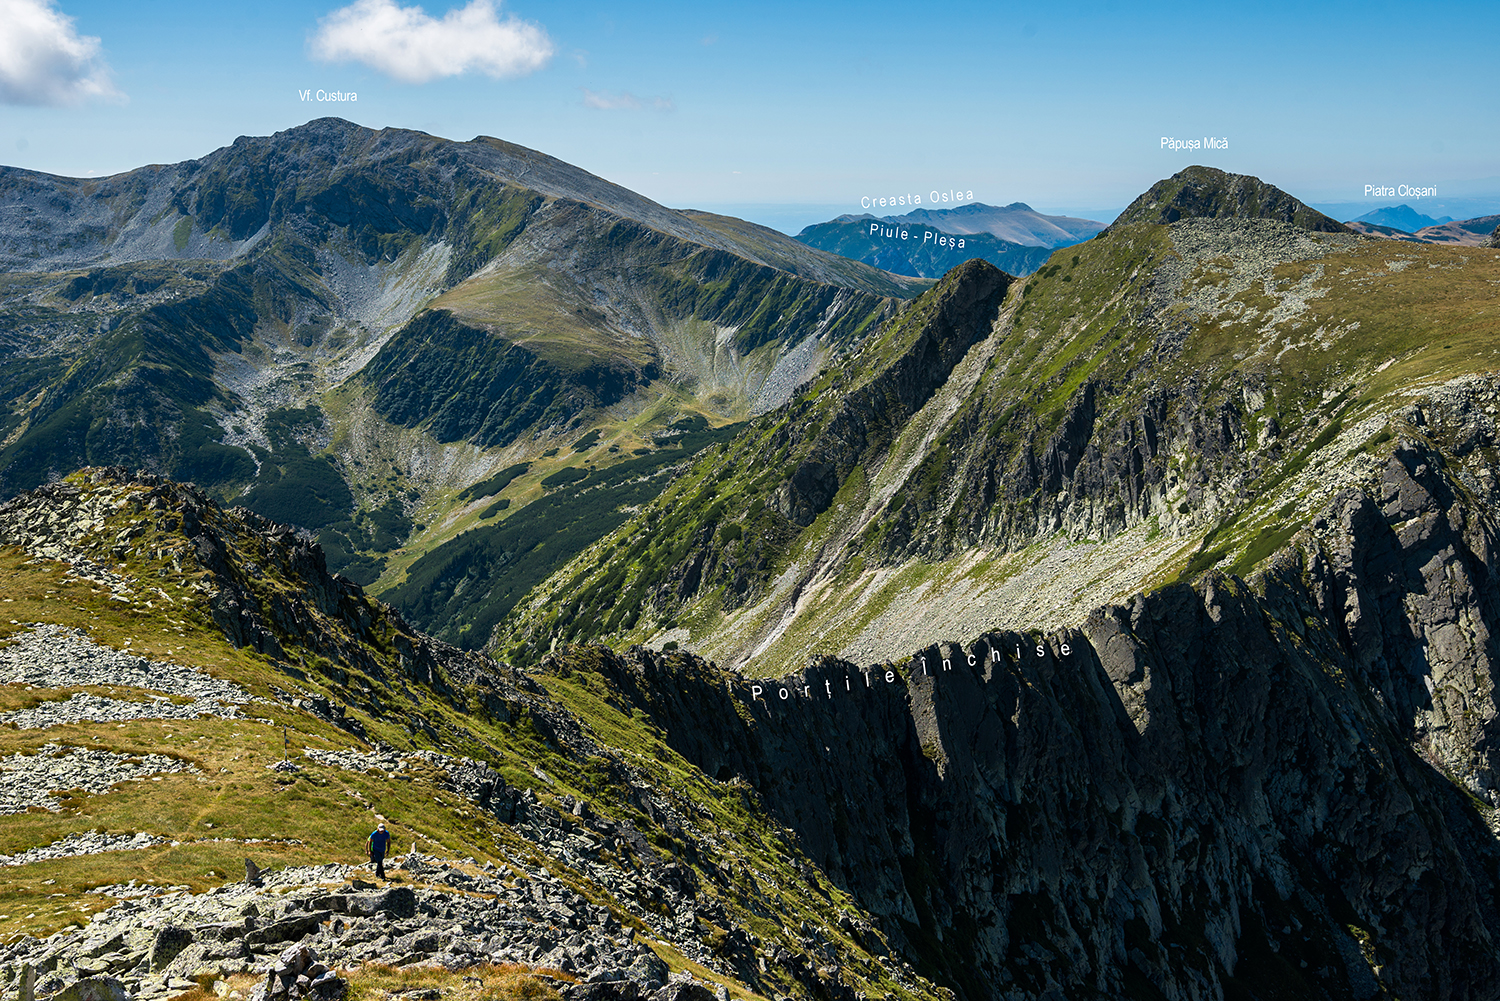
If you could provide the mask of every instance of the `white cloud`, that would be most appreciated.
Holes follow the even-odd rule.
[[[544,66],[554,53],[553,45],[543,28],[511,16],[499,19],[493,0],[473,0],[463,8],[449,10],[440,20],[430,16],[419,6],[400,7],[392,0],[357,0],[322,19],[311,44],[314,56],[327,61],[356,60],[399,80],[410,83],[421,83],[474,70],[496,78],[526,75]]]
[[[0,104],[72,106],[94,98],[117,100],[124,99],[110,81],[110,72],[100,55],[100,38],[77,35],[73,20],[55,8],[52,0],[0,0],[0,23],[6,27],[0,33]]]
[[[616,95],[597,92],[584,88],[584,104],[589,107],[604,110],[637,110],[640,106],[639,99],[627,92]]]
[[[586,106],[602,110],[637,110],[647,106],[659,111],[668,112],[675,110],[675,104],[670,98],[658,97],[641,99],[628,92],[613,94],[593,91],[583,87],[584,98],[583,102]]]

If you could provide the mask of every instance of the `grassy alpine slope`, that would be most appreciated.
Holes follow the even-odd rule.
[[[796,843],[742,785],[711,780],[662,743],[662,735],[586,670],[591,654],[582,650],[532,678],[426,639],[356,588],[328,576],[317,549],[246,511],[223,511],[200,491],[115,470],[89,470],[0,508],[0,597],[7,612],[0,649],[17,658],[38,623],[80,630],[94,645],[208,674],[248,696],[237,716],[163,717],[160,693],[129,686],[5,685],[2,712],[58,706],[83,693],[112,700],[108,709],[34,728],[0,727],[0,762],[7,768],[85,748],[127,761],[166,754],[174,769],[127,779],[104,791],[61,790],[24,812],[0,815],[0,855],[46,846],[87,833],[152,836],[151,846],[0,866],[0,941],[75,927],[115,901],[97,888],[128,883],[200,893],[238,882],[247,855],[265,869],[359,862],[365,834],[379,817],[388,821],[401,851],[418,848],[430,864],[476,873],[489,862],[520,880],[537,871],[609,912],[674,968],[729,985],[735,997],[814,990],[822,977],[836,993],[855,986],[908,996],[936,996],[920,981],[874,961],[875,939],[841,929],[834,919],[859,907],[810,868]],[[410,756],[425,749],[484,762],[502,780],[483,802],[470,800],[440,764]],[[806,956],[811,933],[840,973],[817,972]],[[521,822],[525,805],[563,827],[544,836]],[[678,926],[676,910],[688,886],[702,920]],[[786,960],[761,967],[743,951],[751,944]],[[581,851],[579,836],[602,830],[617,834]],[[288,772],[267,769],[286,754],[301,767]],[[419,887],[443,882],[416,874],[396,878]],[[353,750],[354,770],[327,762]],[[499,809],[501,791],[516,805],[514,818]]]

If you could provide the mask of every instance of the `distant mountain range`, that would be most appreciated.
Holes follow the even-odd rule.
[[[1500,225],[1500,214],[1455,221],[1444,217],[1419,227],[1411,229],[1370,218],[1379,214],[1372,212],[1348,223],[1350,228],[1367,236],[1411,242],[1473,246],[1481,246],[1487,243]],[[1397,213],[1402,209],[1411,212],[1405,205],[1380,212]],[[1419,220],[1428,218],[1412,213]]]
[[[1026,275],[1038,270],[1056,248],[1083,242],[1106,227],[1093,220],[1041,214],[1021,201],[1000,207],[977,203],[952,209],[935,210],[919,209],[901,216],[845,215],[803,229],[796,239],[818,249],[845,256],[896,274],[936,278],[965,261],[979,257],[1014,275]]]
[[[1398,206],[1380,208],[1356,217],[1355,222],[1362,222],[1384,227],[1394,228],[1409,233],[1414,233],[1419,230],[1453,221],[1451,216],[1433,218],[1418,212],[1407,205],[1403,204]]]
[[[912,224],[927,225],[946,233],[959,234],[975,234],[986,233],[1015,244],[1055,248],[1073,244],[1089,238],[1104,228],[1105,224],[1093,220],[1063,216],[1051,216],[1038,212],[1022,201],[1000,207],[977,203],[946,210],[919,209],[897,218]]]

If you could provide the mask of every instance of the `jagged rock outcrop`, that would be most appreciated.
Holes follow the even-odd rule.
[[[926,972],[972,999],[1149,995],[1201,999],[1239,990],[1250,996],[1488,998],[1500,988],[1495,840],[1478,806],[1410,747],[1375,690],[1357,682],[1356,661],[1289,556],[1253,593],[1233,578],[1214,578],[1101,610],[1078,630],[1046,637],[1000,634],[926,650],[901,667],[860,668],[828,659],[789,679],[728,685],[700,661],[640,651],[606,664],[612,680],[661,727],[674,747],[713,775],[742,776],[799,837],[810,857],[865,905]]]
[[[0,976],[10,989],[28,965],[36,972],[39,995],[53,994],[79,975],[109,978],[138,998],[170,997],[200,982],[251,972],[262,977],[248,995],[252,1001],[307,997],[330,1001],[343,997],[348,985],[338,973],[369,959],[400,966],[426,962],[457,970],[483,962],[529,963],[644,997],[667,987],[667,967],[605,908],[594,905],[542,870],[522,877],[471,861],[455,865],[410,852],[391,867],[414,885],[376,886],[351,867],[335,865],[278,871],[261,886],[242,884],[206,894],[134,897],[98,915],[89,927],[41,941],[23,938],[0,947]]]
[[[1500,590],[1492,573],[1499,534],[1494,513],[1468,499],[1441,452],[1415,439],[1402,441],[1387,464],[1376,493],[1349,489],[1336,496],[1329,514],[1312,525],[1320,546],[1306,568],[1320,616],[1335,628],[1359,678],[1386,711],[1395,730],[1487,804],[1500,806],[1500,709],[1495,692],[1499,660],[1495,643],[1500,630]]]

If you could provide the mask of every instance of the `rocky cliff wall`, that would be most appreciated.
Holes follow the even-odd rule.
[[[1346,491],[1250,584],[1219,574],[1096,611],[1079,629],[1045,637],[1007,633],[928,648],[902,664],[868,668],[825,658],[791,679],[729,682],[695,660],[637,652],[617,665],[618,681],[668,734],[672,745],[710,774],[743,776],[799,836],[807,854],[862,902],[926,972],[970,998],[1123,997],[1489,998],[1499,994],[1500,855],[1491,826],[1493,736],[1491,521],[1436,447],[1416,438],[1401,442],[1377,486]]]

